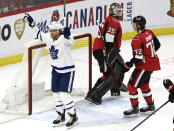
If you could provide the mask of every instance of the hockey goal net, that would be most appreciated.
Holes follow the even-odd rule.
[[[51,74],[50,57],[46,48],[46,44],[44,44],[39,41],[35,41],[28,42],[27,47],[24,53],[23,60],[20,66],[19,70],[13,83],[6,91],[6,95],[2,102],[0,102],[0,112],[3,113],[22,114],[26,114],[30,115],[34,113],[40,112],[54,108],[54,101],[52,96],[52,92],[50,91],[51,87]],[[75,97],[79,99],[83,97],[91,87],[92,89],[92,38],[91,34],[87,33],[86,34],[74,35],[75,42],[71,49],[71,55],[74,61],[76,68],[74,81],[72,93]],[[27,73],[22,73],[25,71]]]

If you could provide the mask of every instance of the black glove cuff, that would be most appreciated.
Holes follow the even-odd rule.
[[[133,66],[133,62],[129,61],[131,62],[126,62],[126,65],[131,68]]]
[[[169,93],[169,98],[168,98],[171,103],[173,103],[174,101],[174,95],[170,94]]]

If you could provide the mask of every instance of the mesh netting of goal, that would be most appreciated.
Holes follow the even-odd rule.
[[[0,103],[0,112],[6,113],[19,114],[27,114],[31,115],[33,113],[45,111],[50,109],[54,107],[54,103],[50,89],[51,87],[51,74],[50,57],[48,54],[48,50],[45,49],[46,45],[41,43],[42,42],[34,40],[26,44],[26,49],[24,52],[23,61],[21,62],[19,70],[11,85],[7,90],[5,98]],[[80,97],[85,95],[92,86],[92,38],[91,34],[87,33],[87,34],[74,35],[75,42],[71,49],[71,55],[74,61],[76,68],[72,94],[74,96],[80,96],[74,98],[81,99]]]

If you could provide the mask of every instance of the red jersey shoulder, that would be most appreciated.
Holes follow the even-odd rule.
[[[152,71],[159,70],[160,68],[159,59],[155,52],[152,40],[153,40],[154,34],[151,30],[146,29],[144,32],[137,34],[135,39],[133,41],[133,49],[136,50],[141,49],[143,54],[142,53],[143,57],[144,55],[143,62],[140,62],[136,64],[136,68],[141,69],[147,70],[148,71]],[[153,64],[154,63],[156,64]]]
[[[112,16],[108,16],[105,20],[105,23],[107,23],[115,25],[120,26],[120,23],[118,19]]]
[[[152,30],[148,29],[144,30],[148,33],[153,35],[154,37],[154,34]]]
[[[145,31],[136,35],[133,39],[132,41],[132,45],[135,45],[136,46],[140,44],[141,46],[141,44],[145,44],[153,40],[154,34],[151,30],[147,29],[145,29]]]
[[[154,35],[154,34],[151,30],[147,29],[143,32],[138,34],[137,36],[139,36],[139,38],[143,41],[141,42],[146,42],[144,43],[151,41],[153,39]]]

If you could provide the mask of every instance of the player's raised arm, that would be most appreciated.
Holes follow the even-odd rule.
[[[24,17],[23,20],[27,20],[30,27],[33,27],[31,28],[35,27],[36,23],[32,17],[27,13],[26,12]]]
[[[73,45],[74,41],[74,39],[72,35],[71,36],[70,28],[66,27],[63,29],[63,34],[65,42],[65,46],[69,47]]]
[[[26,20],[27,20],[29,26],[33,29],[34,33],[36,33],[35,38],[36,39],[38,39],[44,43],[48,43],[49,39],[47,38],[46,33],[42,32],[36,25],[36,22],[32,16],[27,13],[25,13],[25,15],[23,19]]]

